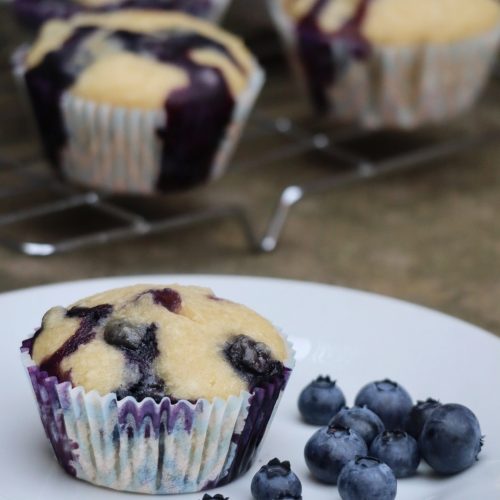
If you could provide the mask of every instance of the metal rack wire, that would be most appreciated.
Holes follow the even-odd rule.
[[[253,116],[244,140],[249,143],[258,135],[265,134],[284,137],[286,142],[267,151],[255,158],[247,158],[238,164],[238,168],[252,169],[288,160],[298,155],[313,152],[327,158],[332,164],[343,167],[304,183],[292,183],[278,193],[276,204],[263,235],[258,235],[251,223],[247,210],[238,204],[205,207],[152,220],[131,208],[125,208],[115,203],[111,196],[93,191],[82,191],[60,182],[45,168],[34,168],[39,162],[39,158],[17,162],[7,157],[0,157],[0,176],[9,178],[11,182],[2,182],[3,187],[0,191],[0,200],[12,199],[39,190],[55,195],[57,199],[36,203],[31,207],[0,213],[0,230],[14,224],[30,222],[35,224],[42,216],[55,215],[79,207],[90,207],[96,211],[97,216],[111,216],[116,222],[116,226],[61,239],[57,242],[21,240],[0,235],[0,243],[29,256],[47,256],[119,240],[174,230],[178,228],[221,219],[233,219],[238,223],[249,248],[254,251],[271,252],[276,250],[291,209],[305,198],[348,185],[407,169],[475,147],[492,140],[498,134],[488,133],[465,133],[451,139],[428,142],[382,159],[371,159],[357,150],[356,143],[370,135],[367,131],[347,129],[336,131],[333,135],[327,130],[318,132],[305,128],[292,119],[280,116],[271,116],[258,112]],[[17,178],[23,181],[18,185],[11,181]]]

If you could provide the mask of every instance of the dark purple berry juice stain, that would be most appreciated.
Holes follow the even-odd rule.
[[[70,381],[70,373],[62,371],[60,366],[63,359],[74,353],[79,347],[88,343],[96,337],[95,327],[112,312],[113,306],[106,304],[90,308],[75,307],[67,311],[66,316],[70,318],[81,318],[80,325],[74,335],[64,342],[62,346],[58,349],[50,356],[42,361],[39,369],[57,377],[60,382],[66,380]]]
[[[159,61],[175,65],[183,69],[188,75],[190,83],[187,87],[176,90],[166,99],[165,107],[167,126],[158,130],[158,136],[163,143],[162,164],[158,185],[159,189],[165,191],[172,187],[179,188],[186,188],[207,180],[214,159],[231,119],[234,106],[234,100],[221,72],[217,69],[195,63],[189,57],[189,52],[198,49],[212,49],[223,54],[234,64],[225,47],[218,43],[203,36],[182,31],[167,34],[165,38],[161,36],[148,36],[122,31],[115,34],[122,42],[127,49],[133,52],[151,54]]]
[[[156,131],[162,144],[161,165],[157,188],[162,191],[190,187],[208,180],[217,151],[220,146],[232,117],[235,101],[221,71],[217,68],[195,63],[189,56],[190,51],[198,49],[209,49],[222,53],[240,72],[245,73],[223,45],[204,36],[181,30],[161,31],[149,34],[119,30],[109,35],[110,42],[119,42],[127,51],[152,57],[158,61],[174,65],[184,70],[188,76],[189,82],[186,87],[173,91],[166,99],[164,106],[167,118],[166,125]],[[81,45],[89,35],[95,31],[96,27],[81,27],[58,49],[48,53],[40,64],[26,72],[25,78],[47,155],[55,167],[60,167],[61,153],[67,139],[60,107],[61,96],[75,81],[80,73],[94,61],[89,54],[87,61],[81,54],[85,52]]]
[[[152,296],[155,304],[163,306],[171,312],[175,313],[179,313],[182,305],[182,300],[180,294],[176,291],[169,288],[164,288],[166,289],[151,290],[145,293],[150,293]]]
[[[362,26],[370,4],[372,0],[361,0],[352,17],[339,29],[332,33],[325,33],[320,29],[318,21],[323,9],[331,0],[317,0],[310,12],[296,26],[299,43],[299,53],[306,75],[312,101],[317,111],[324,114],[329,111],[332,104],[327,94],[326,89],[340,78],[352,61],[366,59],[371,54],[372,48],[370,43],[364,36],[362,32]]]
[[[93,32],[95,28],[79,28],[66,41],[61,49],[49,52],[44,58],[42,62],[27,71],[25,75],[26,86],[43,144],[45,153],[52,164],[58,169],[61,161],[60,155],[67,139],[60,103],[63,92],[73,84],[77,77],[79,70],[73,62],[77,57],[82,42]]]

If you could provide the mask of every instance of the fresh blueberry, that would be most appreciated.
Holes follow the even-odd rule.
[[[397,478],[403,478],[412,476],[415,474],[420,462],[420,455],[417,442],[414,438],[405,432],[401,431],[385,431],[377,436],[372,443],[369,450],[371,456],[377,458],[388,465],[392,470]]]
[[[411,435],[417,440],[418,440],[423,427],[425,422],[430,415],[437,407],[441,406],[441,403],[433,399],[429,398],[425,401],[418,401],[416,405],[412,409],[408,417],[406,424],[406,431]]]
[[[247,336],[240,334],[233,337],[227,342],[224,348],[224,354],[233,367],[242,377],[246,379],[251,386],[257,386],[266,381],[279,374],[283,371],[283,366],[281,362],[274,359],[270,350],[266,344],[258,342]]]
[[[445,404],[435,409],[426,421],[422,430],[419,440],[420,449],[422,456],[437,473],[446,475],[458,473],[472,466],[480,453],[483,442],[479,423],[473,412],[464,406],[457,404]]]
[[[204,494],[202,500],[229,500],[229,498],[228,497],[224,497],[222,494],[218,494],[212,495],[214,496],[208,494]]]
[[[278,459],[274,458],[266,465],[262,466],[253,478],[251,485],[251,490],[254,500],[261,500],[294,499],[301,500],[302,486],[300,481],[290,468],[290,463],[287,461],[282,462]]]
[[[299,397],[298,406],[300,412],[303,418],[307,423],[315,425],[327,425],[331,418],[345,405],[346,401],[344,395],[337,385],[335,381],[331,381],[330,376],[320,376],[303,389]]]
[[[384,425],[378,416],[368,408],[355,406],[351,408],[343,408],[330,420],[329,425],[334,426],[338,425],[349,428],[357,432],[365,441],[369,446],[377,435],[384,431]]]
[[[128,321],[119,319],[109,320],[104,329],[104,339],[108,344],[123,348],[135,350],[138,349],[147,332],[149,325],[139,324],[134,324]]]
[[[397,490],[397,482],[393,472],[388,465],[373,457],[356,457],[343,468],[338,479],[338,488],[340,496],[343,500],[391,500],[395,499]]]
[[[407,419],[413,405],[411,397],[406,390],[395,382],[386,379],[368,384],[361,389],[356,397],[355,402],[356,406],[366,406],[380,417],[387,430],[399,430],[404,429],[404,425]]]
[[[365,441],[354,431],[344,427],[338,426],[324,427],[320,429],[310,438],[305,447],[304,454],[307,465],[313,476],[324,483],[336,484],[340,472],[345,464],[359,455],[366,455],[368,450]]]

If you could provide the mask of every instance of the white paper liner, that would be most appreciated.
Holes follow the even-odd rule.
[[[261,441],[248,457],[244,457],[242,468],[238,468],[238,439],[245,432],[249,411],[260,416],[265,416],[264,423],[268,429],[277,408],[294,362],[295,353],[288,342],[287,374],[277,382],[270,382],[253,393],[242,391],[239,396],[232,396],[227,399],[216,398],[212,401],[199,400],[195,403],[180,401],[174,404],[166,397],[159,404],[148,398],[139,403],[130,396],[118,401],[114,392],[101,397],[96,391],[87,392],[81,387],[72,387],[69,382],[59,383],[56,377],[49,377],[35,365],[26,346],[21,349],[22,360],[30,378],[39,407],[40,414],[47,436],[52,444],[58,461],[71,475],[94,484],[117,490],[151,494],[175,494],[199,491],[229,482],[247,469],[257,454]],[[253,429],[259,431],[261,438],[266,429]]]
[[[478,100],[491,72],[500,40],[500,26],[478,36],[452,43],[401,47],[375,46],[372,55],[366,60],[352,61],[345,72],[332,84],[324,88],[332,109],[331,115],[334,120],[356,122],[365,128],[414,128],[431,123],[436,123],[451,119],[470,109]],[[284,13],[277,0],[268,0],[269,9],[279,31],[292,66],[299,77],[303,87],[307,89],[307,78],[303,70],[298,47],[298,37],[294,22]]]
[[[61,104],[65,128],[67,133],[67,143],[62,155],[62,168],[64,176],[68,181],[108,192],[150,194],[158,191],[157,185],[161,172],[162,145],[156,130],[168,124],[168,118],[164,110],[152,111],[121,108],[106,104],[97,103],[74,96],[69,91],[63,95]],[[231,156],[238,142],[247,119],[264,82],[264,72],[256,66],[246,90],[236,98],[232,118],[226,129],[225,133],[207,176],[207,180],[213,180],[221,177],[226,170]]]

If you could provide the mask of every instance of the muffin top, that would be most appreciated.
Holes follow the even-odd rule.
[[[212,92],[211,87],[220,85],[219,76],[213,77],[214,70],[220,74],[232,97],[236,97],[246,89],[255,63],[251,54],[239,39],[210,24],[193,17],[180,13],[139,10],[125,10],[104,14],[80,14],[68,20],[53,20],[45,24],[26,59],[27,69],[31,70],[39,68],[59,86],[82,98],[123,107],[146,109],[157,109],[162,107],[173,92],[182,90],[195,83],[201,97]]]
[[[139,285],[108,291],[80,300],[68,308],[54,307],[44,315],[41,327],[35,335],[31,351],[34,362],[44,371],[76,386],[82,386],[87,391],[96,390],[102,395],[115,391],[119,399],[130,395],[139,400],[149,396],[158,401],[167,395],[176,400],[181,399],[194,400],[237,395],[243,390],[251,390],[283,372],[288,353],[286,342],[270,322],[245,306],[216,297],[210,289],[188,286]]]
[[[361,32],[371,42],[383,45],[400,45],[430,43],[444,43],[462,40],[486,32],[500,23],[500,4],[495,0],[281,0],[284,9],[294,20],[301,21],[308,17],[312,17],[320,30],[326,34],[334,34],[348,23],[361,24]]]

